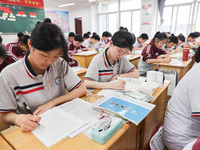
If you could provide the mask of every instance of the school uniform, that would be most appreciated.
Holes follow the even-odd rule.
[[[136,69],[134,65],[132,65],[126,57],[123,57],[117,60],[113,66],[109,61],[106,53],[108,49],[108,47],[105,51],[95,56],[92,60],[89,66],[85,76],[85,80],[95,81],[100,82],[106,82],[110,81],[110,80],[114,75],[119,74],[127,73],[131,72]]]
[[[6,51],[11,53],[9,55],[13,57],[13,58],[18,60],[23,58],[24,57],[26,53],[18,46],[18,42],[14,42],[16,43],[10,43],[5,46]]]
[[[77,67],[78,66],[78,62],[76,61],[72,55],[68,54],[69,59],[69,63],[68,61],[70,67]]]
[[[19,60],[18,58],[11,53],[9,52],[8,51],[5,59],[1,65],[0,66],[0,73],[3,69],[3,68],[7,67],[6,66]]]
[[[60,58],[53,64],[46,69],[44,75],[39,75],[34,72],[31,68],[28,62],[27,58],[28,54],[24,58],[10,65],[3,70],[0,75],[0,112],[3,113],[13,111],[19,114],[21,113],[28,114],[23,105],[24,101],[30,108],[33,113],[39,106],[40,106],[50,101],[55,98],[56,98],[65,94],[65,89],[69,92],[78,87],[82,84],[81,80],[73,71],[68,65],[67,62]]]
[[[139,48],[143,46],[143,44],[141,44],[138,40],[138,38],[135,43],[134,42],[133,46]]]
[[[167,54],[165,50],[159,49],[155,46],[155,44],[151,41],[143,50],[141,55],[140,60],[138,64],[138,70],[140,75],[145,75],[147,71],[153,70],[153,64],[147,64],[146,61],[148,61],[150,59],[156,59],[159,55],[163,54]]]
[[[94,46],[95,45],[90,43],[90,39],[88,39],[86,40],[82,43],[82,46],[89,48],[93,48]]]
[[[169,148],[183,149],[186,145],[196,139],[200,134],[200,105],[199,100],[200,94],[199,90],[200,80],[200,63],[198,63],[194,66],[193,66],[181,80],[178,84],[174,91],[172,96],[168,103],[168,105],[165,116],[163,130],[163,140],[166,146]]]
[[[70,54],[77,53],[77,50],[80,49],[83,51],[87,51],[87,48],[81,45],[79,48],[78,46],[78,48],[73,45],[73,41],[69,41],[71,42],[68,42],[68,51]]]

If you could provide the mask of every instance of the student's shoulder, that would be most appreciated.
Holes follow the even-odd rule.
[[[1,73],[3,75],[1,76],[8,77],[15,76],[16,74],[17,73],[22,72],[22,71],[24,68],[22,60],[23,59],[19,60],[18,61],[11,64],[7,66],[3,69]]]
[[[98,62],[102,62],[104,60],[103,53],[104,52],[102,52],[98,54],[93,57],[92,61],[98,63]]]

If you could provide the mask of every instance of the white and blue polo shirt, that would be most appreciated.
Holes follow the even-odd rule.
[[[23,105],[24,101],[30,108],[33,113],[39,106],[40,106],[50,101],[55,98],[56,98],[65,94],[65,89],[69,92],[78,87],[82,84],[81,80],[73,71],[68,65],[67,62],[60,58],[53,64],[46,69],[44,75],[39,75],[34,72],[31,68],[27,60],[27,54],[24,58],[8,66],[1,72],[0,77],[0,112],[5,113],[11,111],[13,111],[17,113],[21,113],[26,114],[27,112]]]
[[[92,60],[89,66],[85,76],[85,80],[88,80],[100,82],[106,82],[110,81],[110,80],[113,76],[117,74],[121,74],[131,72],[136,69],[134,65],[130,63],[128,59],[125,57],[123,57],[117,60],[113,66],[109,61],[106,53],[108,49],[108,47],[105,51],[95,56]]]

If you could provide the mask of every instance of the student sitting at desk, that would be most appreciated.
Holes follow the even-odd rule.
[[[200,47],[198,47],[197,52],[196,54],[195,52],[195,61],[198,63],[192,67],[182,79],[181,79],[173,92],[173,94],[170,100],[169,100],[165,116],[163,128],[163,140],[165,144],[169,150],[181,150],[189,143],[196,139],[200,134],[200,105],[199,100],[200,94],[199,90],[200,80],[200,65],[199,61],[200,59],[196,60],[196,58],[200,58]]]
[[[89,50],[95,50],[97,48],[98,50],[100,46],[99,45],[100,38],[99,35],[96,34],[94,35],[90,38],[86,40],[82,43],[82,46],[86,47],[88,51]]]
[[[175,53],[178,52],[182,52],[183,50],[183,46],[185,42],[185,36],[184,35],[180,33],[177,37],[178,39],[178,43],[174,51]]]
[[[88,33],[84,33],[83,35],[83,39],[84,41],[88,39],[89,39],[89,37]]]
[[[27,42],[30,37],[28,36],[30,35],[24,35],[20,37],[18,42],[14,43],[10,43],[5,46],[6,51],[10,53],[10,54],[13,58],[13,59],[17,61],[18,60],[24,57],[25,55],[29,50]]]
[[[92,60],[85,76],[85,80],[84,82],[87,88],[100,88],[105,89],[103,88],[118,89],[124,89],[125,87],[125,81],[119,81],[109,82],[115,80],[120,76],[122,77],[137,78],[138,78],[139,74],[136,69],[134,65],[132,65],[129,61],[124,55],[128,53],[130,49],[131,50],[132,50],[132,46],[134,42],[132,35],[129,32],[125,31],[117,31],[113,36],[110,43],[110,47],[108,48],[103,52],[95,56]]]
[[[146,33],[142,33],[137,39],[133,46],[135,50],[142,50],[144,48],[143,45],[148,39],[148,35]]]
[[[199,35],[194,32],[193,32],[189,34],[184,44],[183,43],[183,48],[188,48],[193,49],[191,48],[196,47],[192,44],[195,40],[195,39],[199,37]]]
[[[59,56],[63,55],[66,60],[68,60],[68,55],[67,44],[65,39],[59,27],[54,24],[46,23],[40,23],[32,31],[30,40],[28,40],[28,43],[30,51],[24,58],[10,65],[3,70],[0,75],[0,110],[3,122],[7,124],[14,125],[18,125],[24,131],[31,131],[35,129],[39,122],[41,118],[39,115],[55,106],[66,102],[78,97],[83,96],[87,92],[85,87],[81,80],[73,71],[68,65],[67,61],[66,61]],[[69,93],[65,94],[65,87],[68,92]],[[34,115],[27,113],[32,113],[32,111]],[[28,105],[30,109],[27,107]]]
[[[74,37],[75,37],[75,33],[74,32],[70,32],[68,35],[68,37],[66,39],[67,43],[71,41],[73,41]]]
[[[146,76],[147,71],[153,70],[153,63],[159,63],[163,62],[168,63],[172,60],[171,59],[168,55],[166,51],[161,49],[161,48],[165,43],[166,45],[167,38],[167,34],[163,32],[157,32],[151,42],[143,49],[140,60],[138,64],[138,70],[141,76]]]
[[[168,38],[165,46],[164,44],[161,49],[166,51],[168,54],[172,54],[176,52],[172,49],[178,44],[178,38],[175,36],[173,35],[175,34],[171,34]]]
[[[83,46],[82,47],[83,40],[82,36],[78,34],[76,35],[75,35],[74,39],[72,41],[68,42],[68,50],[70,54],[77,53],[81,53],[83,51],[87,51],[87,48]]]

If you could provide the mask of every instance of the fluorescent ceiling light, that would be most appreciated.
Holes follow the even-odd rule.
[[[89,2],[95,2],[97,0],[89,0]]]
[[[57,6],[59,7],[63,7],[68,6],[75,5],[75,3],[67,3],[69,4],[64,4]]]

